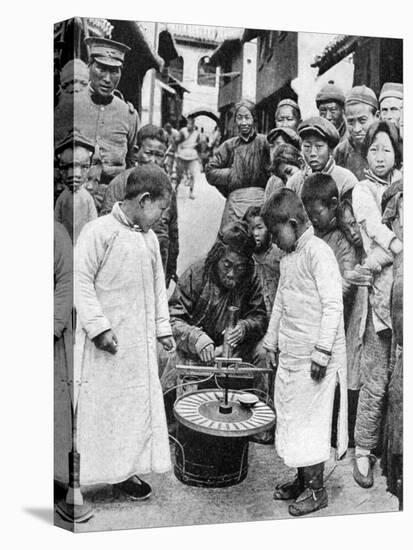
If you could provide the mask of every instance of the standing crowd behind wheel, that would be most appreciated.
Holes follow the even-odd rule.
[[[284,98],[277,106],[273,129],[266,135],[257,132],[255,105],[244,99],[234,106],[234,117],[239,135],[222,142],[218,126],[210,137],[196,128],[193,116],[179,132],[168,122],[163,129],[151,124],[140,127],[137,111],[116,92],[128,47],[110,40],[89,38],[90,66],[74,67],[83,78],[63,88],[55,114],[55,190],[56,250],[67,250],[70,239],[75,245],[76,356],[82,358],[88,381],[79,431],[85,430],[80,445],[85,464],[80,483],[91,485],[106,482],[137,499],[148,498],[151,488],[137,475],[170,468],[170,462],[165,411],[158,378],[158,366],[164,388],[177,382],[171,352],[184,360],[208,363],[221,353],[228,306],[237,305],[240,318],[228,338],[235,353],[257,366],[270,366],[275,373],[266,380],[254,380],[255,387],[273,396],[277,417],[275,443],[278,455],[298,473],[294,479],[274,487],[274,499],[293,500],[289,508],[291,515],[304,515],[329,505],[323,474],[332,444],[341,458],[349,446],[355,448],[353,475],[356,483],[365,489],[374,485],[373,467],[379,455],[389,490],[397,496],[402,507],[403,465],[402,428],[402,354],[403,179],[402,172],[403,91],[400,83],[384,83],[379,98],[366,85],[354,86],[347,95],[331,82],[321,88],[315,100],[319,115],[302,120],[298,103]],[[179,246],[176,188],[183,182],[194,200],[195,178],[199,164],[207,180],[226,200],[219,231],[212,250],[177,277]],[[55,312],[55,346],[62,348],[73,325],[67,310]],[[55,253],[55,294],[70,292],[64,258]],[[60,426],[56,438],[60,454],[67,452],[71,434]],[[105,405],[113,410],[121,399],[124,408],[112,417],[98,411]],[[260,443],[274,443],[274,431],[255,439]],[[177,283],[167,306],[166,290],[173,279]],[[56,481],[67,484],[66,473],[57,468]],[[145,363],[139,376],[132,369],[136,361]],[[137,384],[138,397],[130,398],[130,385]],[[159,452],[152,456],[147,448],[156,443]],[[122,450],[114,467],[109,458]],[[73,127],[73,108],[78,115]]]

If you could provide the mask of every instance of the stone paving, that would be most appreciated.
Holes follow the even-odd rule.
[[[133,502],[126,498],[114,499],[111,488],[106,486],[101,488],[85,491],[85,499],[91,503],[94,509],[94,516],[87,524],[77,524],[76,532],[123,529],[226,523],[291,518],[288,513],[288,503],[272,500],[272,489],[274,484],[294,477],[294,471],[287,468],[277,456],[273,445],[262,445],[250,443],[249,469],[247,478],[239,484],[231,487],[210,489],[194,487],[182,484],[172,472],[160,475],[153,474],[143,477],[153,487],[153,493],[149,500],[142,502]],[[398,499],[386,492],[385,478],[381,476],[379,466],[375,465],[375,485],[370,489],[362,489],[354,481],[352,475],[353,451],[349,450],[345,458],[337,462],[332,459],[326,464],[326,486],[329,498],[329,507],[314,513],[311,517],[398,511]],[[58,525],[65,526],[57,514],[56,521]],[[172,457],[175,449],[171,445]]]

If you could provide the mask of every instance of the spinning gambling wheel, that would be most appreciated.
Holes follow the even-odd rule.
[[[230,390],[228,394],[228,402],[232,409],[228,414],[220,412],[222,392],[215,390],[202,390],[180,397],[174,404],[174,415],[181,424],[202,433],[224,437],[247,437],[263,431],[273,426],[275,422],[275,414],[269,406],[259,400],[251,409],[241,405],[237,398],[245,392]]]
[[[174,405],[174,415],[178,422],[175,452],[175,475],[183,483],[200,487],[226,487],[240,482],[246,477],[248,470],[248,451],[249,437],[272,427],[275,423],[275,414],[271,407],[258,400],[252,407],[246,407],[238,401],[245,392],[228,389],[228,379],[232,372],[272,372],[267,369],[259,369],[238,359],[218,358],[215,365],[208,367],[202,366],[202,373],[211,372],[217,374],[224,375],[225,385],[224,389],[201,390],[186,394],[177,399]]]

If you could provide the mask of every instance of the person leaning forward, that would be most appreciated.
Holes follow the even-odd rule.
[[[114,94],[121,77],[124,58],[129,49],[126,45],[106,39],[90,37],[85,39],[85,43],[89,48],[89,84],[87,89],[75,95],[73,101],[57,107],[55,111],[55,139],[58,141],[71,130],[74,124],[83,135],[93,141],[95,145],[94,163],[99,160],[102,164],[101,184],[108,184],[117,174],[134,165],[134,147],[136,143],[139,121],[138,115],[133,105],[124,101]]]
[[[177,352],[193,360],[209,363],[222,353],[224,334],[228,319],[228,306],[235,306],[239,307],[239,321],[229,342],[232,346],[235,354],[248,361],[245,355],[250,355],[263,336],[267,326],[267,317],[260,283],[254,272],[253,255],[255,244],[248,232],[248,225],[244,222],[231,222],[219,234],[217,240],[206,257],[192,264],[181,276],[169,303],[172,331],[177,343]],[[264,365],[265,352],[262,355]]]
[[[235,306],[239,308],[239,320],[228,336],[228,341],[233,351],[233,355],[253,364],[257,367],[265,367],[265,351],[261,342],[268,323],[261,283],[254,272],[253,253],[256,245],[248,232],[248,226],[244,221],[231,222],[220,232],[216,241],[207,256],[192,264],[180,277],[169,302],[169,309],[172,331],[177,346],[176,363],[187,364],[210,364],[223,353],[224,334],[229,318],[228,306]],[[254,377],[254,387],[263,394],[272,395],[272,375],[257,373]],[[169,360],[162,374],[161,381],[164,388],[171,388],[176,382],[177,373],[173,362]],[[265,431],[253,440],[262,443],[271,443],[273,434]]]

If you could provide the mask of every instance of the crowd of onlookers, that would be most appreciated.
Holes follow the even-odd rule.
[[[403,98],[401,84],[385,83],[378,98],[368,86],[354,86],[346,96],[331,82],[322,87],[316,98],[319,115],[302,120],[298,104],[289,98],[279,102],[275,117],[275,128],[265,137],[255,131],[255,108],[247,101],[241,101],[234,109],[240,135],[225,142],[208,165],[206,171],[207,180],[227,198],[222,227],[237,219],[245,219],[256,241],[254,260],[269,311],[277,294],[272,283],[280,277],[280,249],[275,253],[278,229],[267,225],[274,215],[267,212],[273,198],[273,209],[283,190],[290,190],[301,199],[306,217],[316,236],[323,240],[333,251],[341,275],[344,328],[346,337],[349,439],[350,445],[355,448],[354,478],[361,487],[373,486],[373,466],[380,453],[390,490],[402,499],[402,350],[400,332],[394,326],[393,315],[402,316],[402,301],[393,283],[397,264],[399,285],[401,276],[403,208],[402,162]],[[294,274],[287,270],[285,285],[288,289]],[[297,306],[292,293],[286,311]],[[300,299],[306,302],[306,291],[303,285]],[[296,340],[301,339],[297,327]],[[311,315],[303,309],[302,316]]]
[[[402,347],[403,184],[402,177],[403,85],[386,82],[378,98],[368,86],[354,86],[346,96],[333,82],[322,87],[315,100],[319,115],[302,120],[298,102],[287,98],[278,103],[273,128],[266,136],[257,132],[255,106],[245,99],[233,107],[238,135],[223,142],[218,129],[210,139],[196,129],[193,117],[179,132],[168,123],[164,129],[152,124],[139,127],[137,112],[115,91],[120,78],[125,46],[92,41],[88,88],[63,90],[56,111],[55,219],[65,227],[73,243],[87,249],[84,227],[88,222],[108,215],[144,233],[151,227],[158,239],[166,289],[172,279],[177,283],[168,304],[173,343],[159,340],[168,356],[167,364],[159,357],[163,386],[173,385],[175,378],[170,352],[174,345],[180,361],[210,362],[221,353],[229,306],[238,306],[239,318],[228,339],[234,353],[251,363],[274,368],[274,375],[255,382],[257,390],[274,396],[277,424],[275,438],[278,454],[298,472],[293,481],[275,487],[274,499],[296,499],[289,509],[292,515],[301,515],[328,506],[322,471],[332,443],[340,457],[349,446],[355,447],[353,478],[362,488],[372,487],[375,458],[379,455],[389,488],[402,502]],[[176,189],[182,180],[189,188],[189,198],[194,199],[195,168],[200,162],[208,182],[226,198],[219,234],[211,251],[178,277],[179,234]],[[139,194],[143,214],[134,221],[151,219],[146,229],[124,217]],[[166,190],[157,194],[168,199],[162,205],[148,206],[145,201],[161,180]],[[95,340],[96,348],[116,353],[117,339]],[[273,430],[255,439],[262,443],[274,443]],[[73,104],[81,114],[73,128]],[[165,184],[159,172],[169,175],[169,184]],[[127,209],[120,213],[119,205],[125,202]],[[63,331],[54,332],[58,341]],[[60,228],[55,238],[63,238]]]

